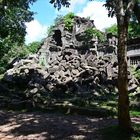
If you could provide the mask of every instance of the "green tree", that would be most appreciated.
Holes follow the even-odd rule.
[[[18,56],[18,53],[23,56],[28,53],[27,52],[25,47],[21,47],[24,42],[26,33],[26,28],[25,24],[26,22],[30,22],[33,18],[33,15],[34,13],[30,11],[30,5],[34,3],[37,0],[0,0],[0,72],[4,72],[5,71],[9,61],[12,57],[17,56]],[[20,51],[17,51],[15,47],[18,47],[18,50],[21,49]]]
[[[64,19],[64,23],[65,27],[66,30],[71,31],[73,26],[73,23],[74,13],[70,12],[71,13],[66,14],[63,19]]]
[[[129,132],[133,130],[131,124],[130,116],[129,111],[129,107],[128,88],[128,82],[127,63],[127,43],[128,27],[130,20],[130,18],[134,12],[139,22],[140,12],[139,13],[140,8],[139,3],[140,5],[140,0],[106,0],[105,6],[108,10],[109,12],[109,16],[111,16],[111,17],[115,15],[117,19],[118,37],[118,89],[119,93],[118,106],[118,116],[119,126],[123,128],[125,131],[129,131]],[[59,8],[58,9],[62,8],[61,7],[61,5],[66,6],[69,6],[69,3],[68,5],[66,4],[70,1],[66,0],[51,0],[51,3],[54,3],[54,6]],[[137,10],[135,8],[136,6]]]
[[[32,3],[36,1],[37,0],[0,0],[0,33],[0,40],[4,39],[8,37],[11,39],[11,42],[15,42],[22,43],[24,42],[24,38],[26,34],[26,29],[25,22],[29,22],[33,19],[33,15],[34,13],[29,10],[30,8],[30,4],[34,4]]]
[[[117,30],[118,32],[117,26],[118,25],[114,24],[113,25],[105,29],[105,32],[108,33],[112,33],[113,35],[117,35]]]
[[[62,22],[64,22],[65,28],[66,30],[71,31],[72,30],[73,24],[74,13],[71,12],[65,15],[66,16],[58,15],[55,19],[53,25],[50,26],[47,31],[47,34],[50,35],[50,34],[55,26],[56,26]]]
[[[42,43],[43,42],[39,42],[35,41],[36,42],[33,42],[29,44],[26,46],[25,46],[29,52],[29,53],[33,54],[37,53],[38,50]]]
[[[131,21],[129,24],[128,29],[128,39],[133,38],[140,37],[140,24],[139,23],[135,21]],[[117,25],[116,24],[112,25],[112,26],[105,29],[106,33],[112,33],[113,35],[117,35],[117,30],[118,32]]]
[[[4,52],[3,53],[3,55],[1,55],[2,53],[0,53],[0,57],[1,57],[0,62],[0,74],[4,73],[8,67],[10,62],[16,58],[20,58],[19,59],[27,57],[29,54],[33,54],[36,53],[41,45],[42,42],[33,42],[27,45],[19,45],[16,43],[12,44],[14,43],[11,43],[12,47],[8,50],[7,50]],[[10,43],[6,41],[9,41],[10,40],[5,40],[7,43],[6,45],[6,42],[5,45],[4,46],[6,49],[7,45],[7,44],[9,45],[9,44]],[[3,48],[1,49],[0,47],[1,50],[6,50]]]
[[[140,24],[138,22],[132,21],[131,21],[128,28],[128,38],[135,38],[140,37]]]
[[[6,50],[5,54],[4,52],[2,57],[1,55],[0,64],[0,74],[4,73],[8,67],[10,62],[14,59],[17,58],[22,58],[26,56],[28,53],[29,55],[29,52],[25,46],[17,45],[16,43],[14,44],[12,43],[11,45],[13,46],[7,50]],[[6,44],[3,46],[6,47]],[[1,49],[4,50],[4,48]]]
[[[103,33],[95,28],[87,28],[85,31],[85,36],[86,34],[85,38],[88,42],[90,40],[94,37],[97,37],[99,41],[99,42],[103,42],[105,39],[105,37]]]

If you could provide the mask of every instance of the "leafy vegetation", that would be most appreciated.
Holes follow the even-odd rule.
[[[61,6],[68,7],[69,7],[70,3],[69,0],[50,0],[50,3],[54,5],[54,7],[58,9],[59,11],[61,8]]]
[[[130,22],[128,30],[128,36],[129,38],[133,38],[140,37],[140,24],[136,22],[132,21],[133,22]]]
[[[73,23],[74,13],[70,13],[72,12],[68,13],[68,14],[64,16],[64,20],[65,28],[66,30],[71,31],[73,26]]]
[[[25,46],[27,50],[28,50],[30,54],[35,54],[38,50],[42,43],[42,41],[38,42],[39,41],[34,41],[36,42],[33,42]]]
[[[7,68],[10,61],[17,57],[20,58],[26,57],[27,55],[31,53],[35,53],[40,45],[40,42],[34,42],[26,46],[22,44],[24,41],[25,32],[25,28],[26,28],[24,23],[28,21],[31,21],[33,13],[28,10],[29,8],[29,4],[33,3],[36,0],[21,1],[23,0],[17,1],[18,0],[13,1],[7,0],[8,1],[1,0],[0,3],[1,6],[0,9],[1,10],[0,17],[2,17],[0,21],[0,69],[0,73],[3,73],[6,69]],[[130,135],[120,132],[120,128],[119,130],[118,127],[110,127],[103,132],[103,135],[105,139],[112,139],[112,135],[114,140],[115,139],[119,139],[130,138],[130,136]],[[109,109],[115,112],[116,112],[116,107],[115,109],[116,103],[115,98],[111,102],[111,100],[106,93],[103,97],[103,95],[100,97],[104,99],[97,100],[97,107],[105,109]],[[58,17],[55,21],[55,25],[59,23],[63,19],[64,19],[65,29],[69,31],[71,31],[73,26],[73,22],[74,14],[70,13],[63,17]],[[85,32],[87,39],[88,40],[93,38],[91,37],[98,37],[98,38],[101,43],[104,39],[103,34],[99,31],[98,30],[93,28],[88,28]],[[130,22],[129,29],[128,27],[129,33],[129,37],[131,38],[135,37],[139,37],[140,33],[140,28],[139,24]],[[75,103],[75,105],[89,108],[90,107],[95,105],[95,100],[91,102],[89,99],[85,100],[85,97],[83,100],[80,99],[76,99],[71,103]],[[109,31],[106,32],[110,32],[117,33],[117,30],[114,24],[114,27],[107,30]],[[140,77],[140,71],[138,70],[133,73],[137,79]],[[140,135],[139,134],[137,135],[133,135],[131,138],[133,140],[140,139]],[[129,113],[133,116],[138,116],[139,112],[134,111]],[[67,4],[61,0],[58,6],[62,7],[61,6],[61,4],[65,6]],[[138,131],[140,131],[140,130],[138,125],[134,125],[134,128]],[[105,101],[101,102],[100,100],[103,100],[106,99]],[[52,27],[50,27],[50,31],[51,33]],[[124,104],[128,102],[124,100]],[[123,110],[123,106],[120,105],[120,106]],[[124,46],[120,44],[120,46],[124,47]],[[122,37],[122,42],[124,41]],[[53,0],[51,1],[53,4]],[[126,114],[126,112],[122,114]],[[120,58],[122,58],[121,55]],[[121,27],[120,30],[121,32]]]
[[[31,50],[31,47],[29,51],[26,47],[22,47],[25,45],[23,45],[25,40],[26,31],[26,27],[25,23],[30,21],[33,20],[33,14],[35,14],[31,11],[30,10],[30,5],[34,3],[37,0],[13,0],[15,1],[7,0],[0,0],[0,41],[0,73],[4,72],[5,71],[9,61],[13,58],[16,57],[22,57],[28,54]]]
[[[136,79],[140,79],[140,69],[136,70],[136,67],[135,66],[131,66],[130,70],[131,70],[132,74],[132,76],[133,74]]]
[[[66,30],[71,31],[72,31],[73,23],[74,13],[71,12],[65,15],[66,16],[58,15],[57,16],[55,19],[54,22],[51,26],[50,25],[47,31],[47,34],[50,35],[52,31],[53,28],[62,22],[64,22],[65,28]]]
[[[18,59],[26,57],[27,55],[36,53],[38,49],[40,46],[41,42],[33,42],[28,45],[19,45],[16,43],[13,44],[12,42],[10,45],[10,41],[8,39],[6,40],[4,41],[6,42],[1,42],[4,44],[0,47],[1,51],[2,52],[3,52],[3,56],[1,55],[0,56],[1,57],[0,62],[0,74],[2,74],[7,68],[10,62],[16,58],[20,58]],[[1,52],[0,55],[1,54],[2,54]],[[6,50],[7,49],[9,50]]]
[[[7,37],[11,39],[11,42],[22,43],[24,42],[24,38],[26,34],[26,29],[25,22],[29,22],[33,19],[33,15],[34,13],[29,10],[30,8],[30,4],[32,4],[37,0],[13,0],[15,1],[7,0],[1,0],[0,3],[0,36],[0,40],[4,39],[8,38]]]
[[[118,32],[117,26],[118,25],[114,24],[112,26],[105,29],[105,32],[108,33],[112,33],[113,35],[117,35],[117,30]]]
[[[140,37],[140,24],[134,21],[132,21],[129,23],[128,30],[128,38],[133,38]],[[106,30],[106,33],[112,33],[113,35],[117,35],[117,33],[118,29],[116,24],[115,24],[110,27],[106,28],[105,32]]]
[[[137,111],[134,110],[130,111],[131,118],[132,117],[140,117],[140,111]]]
[[[94,36],[96,39],[96,36],[99,40],[99,42],[103,42],[105,39],[104,34],[100,31],[95,28],[89,28],[85,30],[85,36],[86,40],[91,40]]]

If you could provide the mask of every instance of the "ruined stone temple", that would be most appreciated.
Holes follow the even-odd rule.
[[[94,97],[99,96],[104,93],[110,93],[117,85],[117,77],[118,69],[116,52],[117,39],[114,35],[108,34],[104,42],[100,42],[97,36],[93,36],[90,40],[88,40],[85,31],[89,28],[95,28],[94,22],[95,21],[75,16],[73,20],[72,30],[68,31],[65,27],[63,20],[60,23],[53,27],[52,31],[44,41],[43,45],[42,45],[37,53],[33,55],[31,55],[24,59],[22,59],[13,64],[13,67],[6,72],[3,79],[6,83],[12,87],[18,87],[18,91],[26,93],[26,96],[34,99],[39,98],[39,100],[47,100],[54,95],[59,98],[65,93],[75,96],[75,95],[85,97],[89,95]],[[138,87],[138,83],[130,73],[129,74],[128,78],[129,82],[129,91],[133,91]]]
[[[84,18],[75,17],[73,23],[72,31],[69,31],[65,30],[65,26],[63,22],[58,25],[55,27],[53,29],[45,41],[43,46],[41,48],[38,53],[42,60],[44,57],[44,65],[47,67],[49,67],[52,62],[56,61],[59,56],[66,54],[65,57],[68,59],[73,59],[68,57],[70,56],[73,57],[79,54],[82,56],[82,53],[88,54],[89,52],[95,54],[97,53],[97,48],[98,40],[97,38],[93,38],[93,39],[87,42],[84,38],[85,36],[85,31],[87,28],[91,28],[95,27],[94,22],[93,20],[88,20]],[[63,59],[60,57],[59,60]]]

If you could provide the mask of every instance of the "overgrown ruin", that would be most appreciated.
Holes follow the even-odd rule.
[[[42,104],[48,106],[60,102],[64,102],[66,98],[71,98],[80,97],[84,99],[89,101],[104,97],[111,92],[115,92],[117,85],[117,73],[118,69],[116,52],[117,39],[113,36],[108,36],[104,42],[100,42],[97,37],[98,36],[94,36],[88,41],[85,31],[89,28],[95,28],[94,21],[87,19],[78,17],[74,17],[72,31],[65,30],[65,24],[62,22],[53,28],[51,32],[44,42],[37,54],[29,56],[25,59],[22,59],[14,63],[13,64],[13,68],[9,69],[5,74],[3,79],[4,83],[12,89],[13,93],[15,93],[14,89],[16,89],[16,94],[21,97],[16,99],[19,101],[24,100],[31,100],[34,105]],[[139,83],[129,72],[128,81],[129,79],[129,92],[136,91]],[[68,102],[72,104],[73,100]]]

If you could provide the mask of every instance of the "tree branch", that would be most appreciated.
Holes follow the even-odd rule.
[[[116,10],[116,15],[120,16],[121,17],[125,15],[125,13],[123,5],[123,0],[117,0],[118,5],[117,3],[115,8]]]

